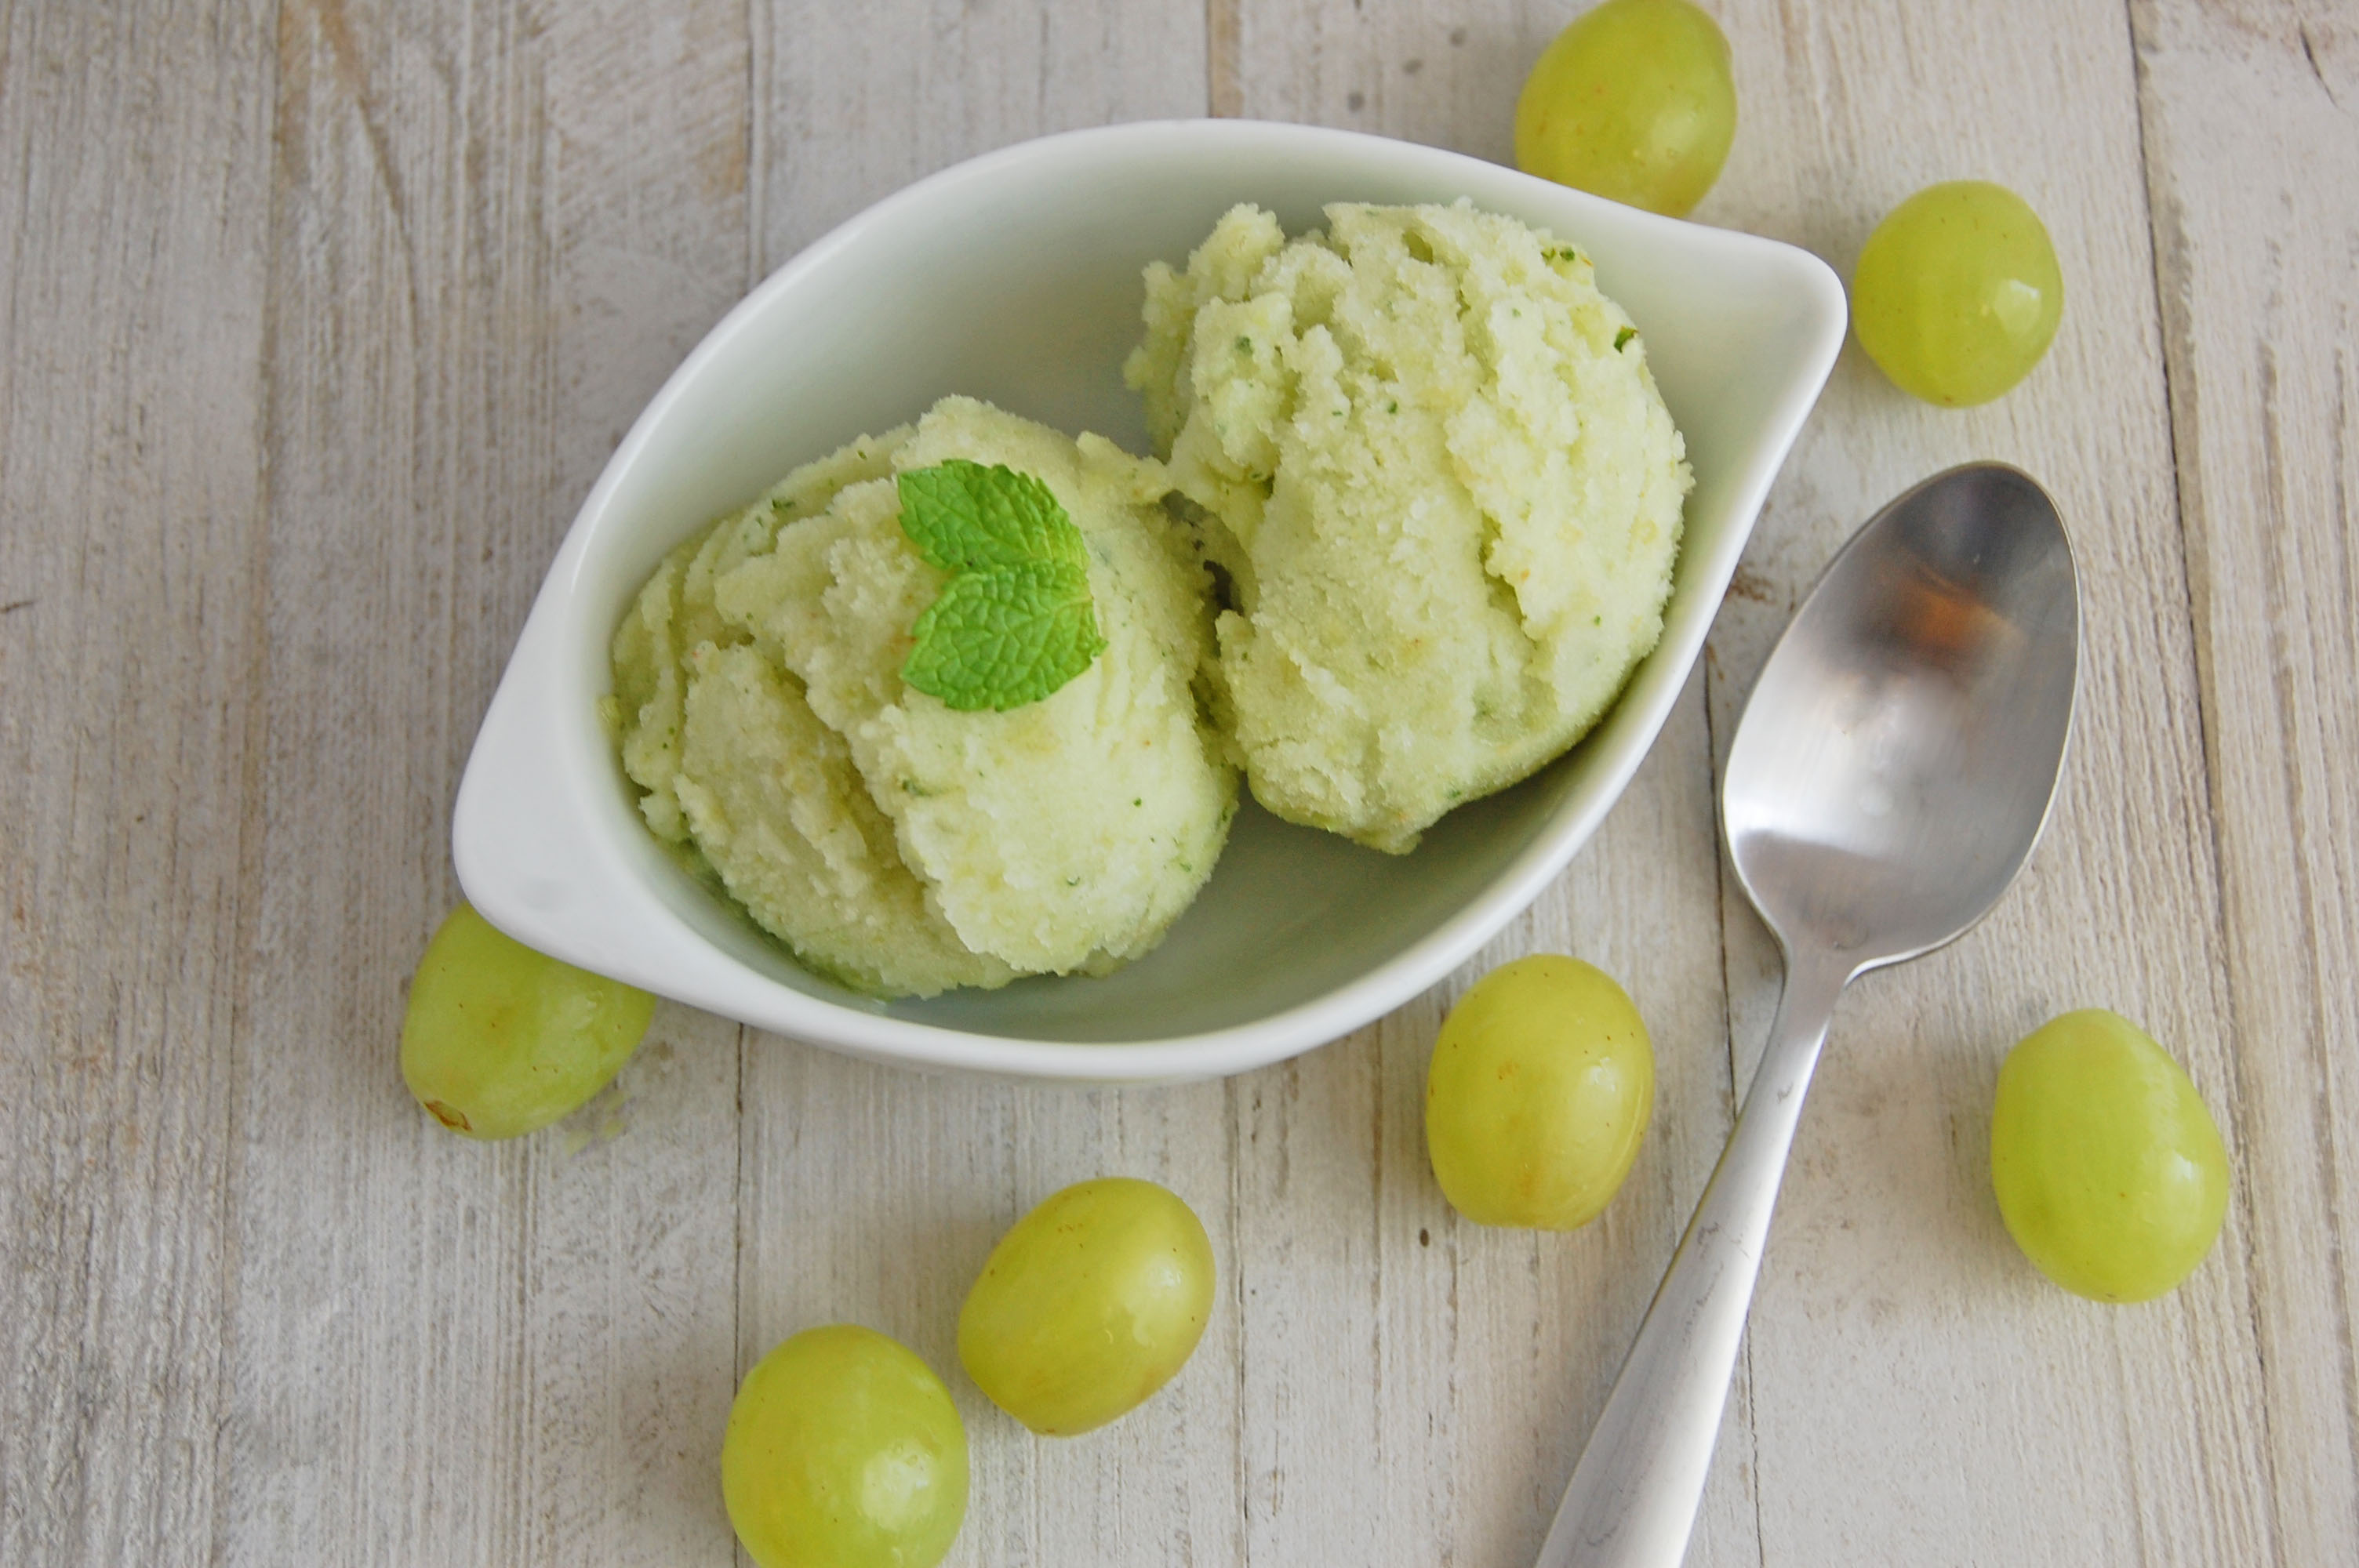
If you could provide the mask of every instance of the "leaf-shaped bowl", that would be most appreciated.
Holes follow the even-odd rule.
[[[1842,287],[1821,261],[1783,243],[1654,216],[1451,152],[1341,131],[1249,121],[1141,123],[1051,136],[978,157],[917,183],[850,220],[773,275],[713,329],[644,411],[607,466],[560,547],[484,721],[456,802],[453,850],[462,887],[485,917],[535,948],[743,1022],[845,1053],[927,1067],[1094,1081],[1196,1078],[1256,1068],[1349,1033],[1435,983],[1532,900],[1594,830],[1641,761],[1688,676],[1767,490],[1838,353],[1846,319]],[[1067,431],[1095,430],[1135,450],[1147,450],[1141,413],[1119,367],[1140,333],[1141,269],[1157,257],[1180,265],[1229,206],[1254,200],[1299,233],[1332,201],[1441,202],[1463,197],[1584,246],[1603,288],[1636,320],[1696,477],[1663,637],[1604,720],[1573,751],[1521,785],[1450,814],[1406,857],[1388,857],[1244,807],[1215,875],[1159,949],[1111,977],[1031,979],[998,990],[882,1003],[821,980],[669,860],[645,828],[595,708],[609,687],[608,643],[627,601],[667,549],[810,457],[913,417],[946,393],[968,393]]]

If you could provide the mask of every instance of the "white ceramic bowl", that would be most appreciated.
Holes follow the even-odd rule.
[[[1832,365],[1846,322],[1841,285],[1817,258],[1784,244],[1646,214],[1461,155],[1361,135],[1286,124],[1202,121],[1138,124],[1049,137],[979,157],[915,184],[846,222],[772,276],[712,331],[643,413],[606,468],[560,548],[484,720],[457,798],[453,847],[461,883],[485,917],[535,948],[734,1019],[853,1054],[925,1066],[1097,1081],[1198,1078],[1258,1067],[1338,1037],[1399,1005],[1462,961],[1556,877],[1626,784],[1686,679],[1772,479]],[[1227,208],[1245,200],[1274,210],[1290,234],[1317,225],[1328,201],[1444,202],[1462,196],[1578,243],[1645,334],[1651,366],[1687,445],[1696,481],[1663,638],[1603,724],[1573,752],[1520,786],[1452,812],[1409,857],[1390,858],[1245,808],[1210,884],[1157,951],[1109,979],[1030,979],[1000,990],[880,1004],[817,979],[669,862],[643,826],[594,707],[609,687],[608,643],[627,602],[664,553],[700,525],[844,440],[910,419],[946,393],[972,394],[1071,433],[1088,428],[1147,451],[1141,412],[1118,371],[1140,332],[1141,270],[1153,258],[1180,264]]]

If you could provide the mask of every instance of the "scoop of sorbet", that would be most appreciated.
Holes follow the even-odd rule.
[[[658,568],[617,631],[614,657],[621,752],[648,822],[810,967],[864,991],[928,995],[953,986],[997,986],[1027,973],[1103,972],[1153,947],[1211,873],[1235,804],[1235,776],[1206,726],[1190,683],[1210,648],[1206,576],[1188,536],[1159,503],[1169,485],[1160,468],[1088,435],[1077,440],[971,399],[946,398],[915,426],[862,440],[796,471],[762,499],[679,547]],[[1005,466],[1045,482],[1082,535],[1103,651],[1051,696],[1005,710],[958,710],[903,682],[914,626],[949,580],[903,533],[896,476],[955,459]]]
[[[1690,475],[1634,324],[1597,287],[1579,247],[1461,202],[1453,207],[1331,206],[1328,230],[1287,242],[1271,214],[1243,206],[1226,215],[1180,273],[1157,263],[1147,271],[1146,339],[1125,366],[1178,490],[1203,514],[1208,552],[1227,576],[1234,602],[1218,619],[1216,671],[1255,796],[1277,815],[1400,853],[1447,809],[1520,780],[1568,749],[1594,723],[1659,636]]]

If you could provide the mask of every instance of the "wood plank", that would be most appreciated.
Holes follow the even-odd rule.
[[[1244,1304],[1251,1542],[1254,1556],[1273,1561],[1514,1562],[1530,1560],[1728,1127],[1731,1108],[1710,745],[1699,675],[1604,830],[1532,909],[1440,989],[1352,1040],[1240,1084],[1245,1118],[1239,1249],[1259,1288]],[[1625,1193],[1595,1226],[1566,1237],[1487,1229],[1459,1220],[1433,1184],[1422,1141],[1425,1063],[1444,1007],[1487,968],[1528,951],[1567,951],[1598,963],[1629,987],[1656,1039],[1658,1081],[1655,1125]],[[1318,0],[1245,0],[1239,9],[1239,113],[1350,127],[1508,160],[1514,103],[1526,70],[1561,18],[1493,0],[1399,8]],[[1697,1563],[1757,1563],[1745,1389],[1739,1380],[1690,1557]]]
[[[259,841],[236,1135],[236,1289],[230,1308],[221,1558],[243,1563],[300,1561],[329,1548],[358,1562],[727,1562],[733,1550],[714,1480],[734,1317],[735,1029],[668,1009],[624,1083],[620,1134],[585,1146],[558,1130],[502,1147],[457,1141],[416,1111],[393,1068],[405,980],[427,935],[457,894],[447,866],[448,808],[478,718],[560,534],[628,416],[745,284],[745,54],[742,19],[729,5],[578,7],[538,18],[503,5],[351,5],[327,1],[280,11],[270,374],[266,730],[248,814]]]
[[[1724,1136],[1730,1111],[1702,687],[1698,677],[1606,826],[1553,889],[1444,985],[1379,1023],[1318,1053],[1238,1080],[1240,1300],[1249,1561],[1523,1563],[1536,1554],[1576,1457]],[[1532,951],[1570,952],[1596,963],[1627,984],[1655,1042],[1658,1078],[1654,1124],[1623,1194],[1596,1223],[1571,1236],[1489,1228],[1458,1217],[1433,1182],[1423,1142],[1423,1091],[1430,1048],[1446,1006],[1488,968]],[[1741,1387],[1690,1561],[1756,1563]]]
[[[266,5],[156,5],[136,17],[105,7],[9,6],[0,21],[0,1560],[13,1563],[204,1561],[215,1530],[214,1419],[223,1368],[219,1325],[231,1247],[225,1217],[245,942],[251,927],[251,821],[241,813],[255,761],[255,636],[260,608],[261,384],[271,105]]]
[[[1424,143],[1511,165],[1514,106],[1525,75],[1542,47],[1581,5],[1535,6],[1508,0],[1462,0],[1410,7],[1344,3],[1340,0],[1239,0],[1237,76],[1242,114],[1252,117],[1327,124]]]
[[[744,1032],[726,1020],[667,1004],[610,1103],[594,1103],[563,1133],[544,1134],[531,1152],[523,1358],[528,1375],[521,1485],[510,1498],[524,1562],[682,1567],[734,1561],[734,1542],[719,1499],[718,1444],[734,1385],[738,1081]],[[752,280],[747,272],[748,44],[742,6],[718,0],[658,8],[624,3],[559,7],[533,40],[546,69],[546,124],[516,155],[551,165],[545,207],[557,320],[544,330],[558,397],[550,420],[557,496],[515,558],[533,577],[637,411]],[[522,599],[503,631],[521,625]]]
[[[958,1563],[1217,1563],[1241,1560],[1235,1462],[1235,1319],[1224,1304],[1237,1286],[1225,1086],[1092,1091],[929,1077],[842,1059],[788,1041],[759,1037],[749,1046],[746,1075],[741,1365],[747,1367],[789,1334],[832,1322],[857,1322],[900,1339],[942,1376],[961,1408],[971,1448],[972,1487],[967,1521],[951,1561]],[[999,1235],[1033,1205],[1072,1182],[1109,1174],[1137,1175],[1167,1184],[1196,1210],[1212,1236],[1223,1301],[1188,1369],[1145,1407],[1102,1431],[1070,1440],[1037,1438],[988,1402],[958,1366],[955,1323],[964,1295]]]
[[[2250,1394],[2267,1428],[2266,1482],[2274,1509],[2279,1562],[2332,1562],[2359,1539],[2359,1364],[2353,1327],[2359,1261],[2348,1241],[2359,1209],[2358,930],[2350,895],[2359,878],[2359,591],[2353,496],[2359,492],[2359,397],[2350,346],[2359,335],[2359,40],[2348,16],[2267,2],[2220,8],[2144,2],[2133,6],[2176,459],[2192,586],[2194,633],[2227,935],[2227,1059],[2217,1079],[2235,1114],[2226,1130],[2240,1190],[2249,1204],[2247,1283],[2265,1379]]]
[[[1038,1],[946,6],[900,0],[855,8],[807,0],[772,0],[752,5],[755,93],[753,228],[764,273],[863,208],[928,173],[1010,143],[1068,129],[1144,119],[1201,115],[1206,107],[1206,16],[1201,8],[1112,0],[1083,6]]]
[[[1071,1182],[1111,1173],[1148,1176],[1177,1190],[1207,1223],[1225,1292],[1237,1281],[1227,1088],[1221,1085],[1098,1091],[926,1077],[834,1057],[789,1041],[756,1037],[746,1051],[739,1370],[791,1333],[826,1322],[857,1321],[902,1339],[946,1378],[966,1422],[973,1472],[970,1510],[952,1563],[1226,1563],[1243,1559],[1237,1477],[1234,1317],[1219,1312],[1188,1369],[1147,1406],[1103,1431],[1072,1440],[1038,1439],[987,1402],[957,1366],[954,1319],[965,1292],[998,1234],[1035,1203]],[[1205,84],[1203,13],[1133,0],[1084,8],[1043,3],[948,9],[901,2],[853,11],[792,0],[755,8],[756,137],[752,189],[760,271],[908,180],[971,155],[1038,134],[1121,119],[1202,113]]]
[[[1714,736],[1723,751],[1745,691],[1787,614],[1840,541],[1889,495],[1945,465],[1987,456],[2019,463],[2050,488],[2071,530],[2082,576],[2084,643],[2079,719],[2063,795],[2042,850],[1989,923],[1944,953],[1862,982],[1844,1000],[1796,1151],[1751,1326],[1763,1559],[1773,1563],[1855,1560],[2259,1563],[2272,1549],[2245,1252],[2255,1194],[2243,1187],[2223,1243],[2186,1287],[2150,1306],[2103,1309],[2050,1287],[2011,1248],[1989,1195],[1987,1123],[1995,1068],[2012,1041],[2057,1011],[2105,1004],[2142,1020],[2188,1066],[2215,1109],[2234,1107],[2210,831],[2135,111],[2135,68],[2119,8],[2092,1],[2001,27],[1967,3],[1889,11],[1728,9],[1742,119],[1729,169],[1698,216],[1805,243],[1847,273],[1873,223],[1912,189],[1943,178],[1993,178],[2019,189],[2049,222],[2068,282],[2064,324],[2048,360],[2019,389],[1984,408],[1950,413],[1910,402],[1849,349],[1771,503],[1712,642]],[[1732,882],[1728,937],[1734,1038],[1748,1072],[1776,1001],[1775,957]]]

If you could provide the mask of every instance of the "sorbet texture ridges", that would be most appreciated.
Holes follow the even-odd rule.
[[[1077,440],[967,398],[947,398],[913,426],[864,439],[797,470],[746,511],[723,520],[669,556],[628,612],[614,641],[614,707],[624,763],[653,832],[707,865],[732,897],[814,969],[878,994],[930,994],[953,986],[998,986],[1024,973],[1103,972],[1153,947],[1211,873],[1235,806],[1236,776],[1203,724],[1193,684],[1211,650],[1207,580],[1189,538],[1158,503],[1169,486],[1161,468],[1087,434]],[[912,626],[947,580],[903,535],[894,475],[957,458],[1006,466],[1045,481],[1087,541],[1090,587],[1106,648],[1084,671],[1045,699],[1003,712],[958,712],[901,682]]]
[[[1593,724],[1658,637],[1691,474],[1632,321],[1596,288],[1590,263],[1572,244],[1462,202],[1452,207],[1330,206],[1327,230],[1288,242],[1271,214],[1243,205],[1225,216],[1180,273],[1158,262],[1147,270],[1146,339],[1125,366],[1177,490],[1203,513],[1207,552],[1228,577],[1234,603],[1217,623],[1220,698],[1256,797],[1277,815],[1402,853],[1447,809],[1519,780],[1570,747]]]

